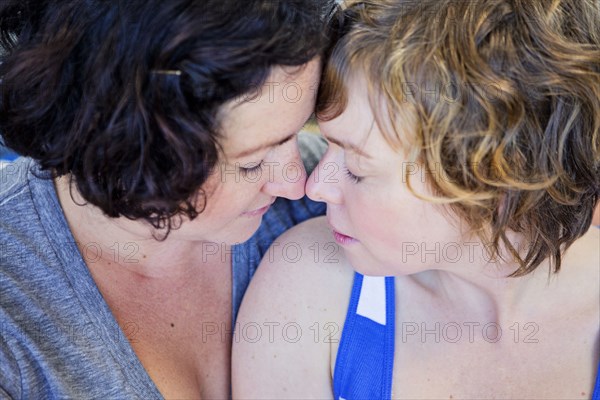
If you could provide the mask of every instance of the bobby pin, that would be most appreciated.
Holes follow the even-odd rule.
[[[158,74],[173,75],[179,76],[183,73],[182,72],[181,70],[153,70],[150,72]]]

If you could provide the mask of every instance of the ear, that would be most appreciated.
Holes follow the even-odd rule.
[[[592,224],[600,228],[600,202],[599,202],[596,207],[593,215]]]

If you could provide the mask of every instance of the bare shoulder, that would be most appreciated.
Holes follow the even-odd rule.
[[[261,263],[246,293],[237,319],[235,340],[233,345],[232,374],[233,393],[235,398],[331,398],[331,369],[332,355],[337,349],[336,344],[339,340],[352,286],[353,272],[333,238],[324,218],[316,218],[305,222],[289,230],[275,241]]]
[[[343,251],[335,241],[324,217],[318,217],[304,222],[290,229],[276,239],[262,261],[251,283],[249,291],[253,292],[262,287],[269,288],[269,298],[273,299],[278,295],[285,304],[290,303],[290,294],[300,297],[306,297],[314,304],[332,299],[338,300],[337,295],[343,293],[347,288],[353,276],[353,272],[344,255]],[[317,298],[316,293],[322,294]]]

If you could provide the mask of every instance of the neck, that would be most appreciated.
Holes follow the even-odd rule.
[[[558,315],[560,311],[568,309],[569,305],[593,303],[597,303],[598,283],[600,276],[597,244],[600,239],[600,231],[591,229],[587,234],[573,244],[569,250],[563,254],[561,270],[557,273],[550,273],[550,264],[548,258],[532,272],[521,277],[508,277],[519,267],[516,262],[501,261],[495,260],[491,263],[487,255],[478,259],[468,260],[474,262],[450,264],[436,269],[413,275],[409,278],[430,293],[434,293],[441,306],[456,309],[462,309],[471,316],[476,314],[484,320],[500,322],[514,319],[516,315],[523,318],[535,315]],[[573,288],[577,288],[578,295],[573,297]]]
[[[178,239],[174,231],[162,242],[153,237],[154,228],[144,221],[133,221],[126,218],[111,218],[104,215],[101,210],[94,206],[86,203],[74,187],[70,190],[68,177],[55,179],[55,186],[61,206],[73,235],[87,264],[101,264],[136,275],[141,278],[154,278],[166,280],[181,280],[195,273],[204,264],[212,264],[220,261],[225,262],[229,259],[230,249],[208,241],[194,241]]]
[[[499,322],[514,315],[527,314],[530,309],[538,309],[544,303],[540,301],[544,298],[543,293],[556,282],[548,279],[547,269],[542,266],[536,271],[526,276],[511,278],[506,276],[501,269],[492,271],[491,265],[489,268],[477,271],[453,270],[454,271],[442,270],[433,271],[432,276],[428,278],[445,304],[452,305],[457,309],[464,309],[481,316],[485,320]]]

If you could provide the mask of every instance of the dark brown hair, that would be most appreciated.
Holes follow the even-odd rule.
[[[390,145],[402,147],[411,158],[425,168],[434,197],[416,193],[419,197],[447,205],[490,245],[492,256],[499,256],[501,247],[507,248],[520,265],[512,276],[527,275],[549,257],[554,271],[560,270],[562,252],[588,230],[600,193],[600,2],[593,0],[488,0],[474,1],[420,0],[348,1],[339,33],[341,37],[327,62],[317,105],[317,118],[328,120],[340,114],[347,105],[347,81],[356,73],[366,76],[376,119]],[[417,118],[414,133],[408,137],[400,135],[400,118],[408,112]],[[525,253],[507,238],[508,230],[521,234],[528,243]],[[385,116],[377,104],[385,104]],[[406,169],[406,182],[410,183],[411,177]]]
[[[218,113],[220,106],[262,84],[274,65],[301,66],[322,52],[327,44],[325,16],[333,7],[333,1],[309,0],[201,0],[135,0],[113,1],[89,0],[4,0],[0,5],[0,42],[5,53],[0,66],[0,130],[7,145],[21,154],[36,159],[43,169],[50,169],[56,177],[70,173],[83,199],[100,208],[107,216],[146,220],[156,228],[172,228],[172,217],[184,215],[192,219],[201,211],[197,206],[205,203],[205,195],[200,189],[218,160],[219,119]]]

